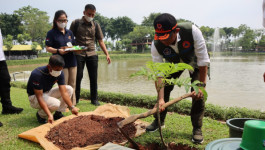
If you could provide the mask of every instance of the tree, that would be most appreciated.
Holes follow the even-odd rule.
[[[14,14],[10,14],[2,13],[0,15],[0,26],[3,37],[6,37],[7,35],[11,35],[16,38],[18,34],[24,33],[23,32],[23,30],[21,20],[18,15]]]
[[[211,38],[214,32],[214,29],[207,26],[201,26],[200,29],[205,39],[208,40]]]
[[[107,27],[110,21],[109,18],[105,17],[101,15],[99,14],[101,13],[96,13],[94,20],[99,23],[102,30],[102,32],[104,36],[104,37],[108,38],[107,33]]]
[[[107,26],[107,30],[108,34],[111,38],[112,40],[116,40],[121,39],[121,37],[131,32],[135,26],[136,25],[129,17],[123,16],[125,17],[119,17],[115,19],[111,18],[110,21],[109,25]]]
[[[26,6],[24,7],[23,7],[18,10],[14,11],[15,14],[18,15],[22,22],[25,32],[29,34],[31,38],[32,42],[37,42],[42,45],[42,41],[45,39],[47,32],[51,27],[51,26],[49,23],[49,17],[47,14],[47,12],[41,11],[37,8],[34,8],[30,6]]]
[[[142,66],[141,70],[131,75],[131,77],[138,76],[142,76],[147,77],[148,80],[152,80],[155,81],[155,82],[157,93],[160,93],[160,89],[161,91],[165,86],[170,85],[176,85],[179,87],[185,87],[186,93],[188,94],[185,94],[162,105],[163,109],[179,101],[188,97],[193,97],[191,96],[195,93],[192,92],[188,93],[192,87],[197,95],[200,89],[203,94],[203,98],[205,102],[209,96],[204,88],[197,85],[202,83],[201,82],[197,80],[196,80],[191,83],[192,78],[188,77],[184,78],[171,78],[171,74],[182,71],[186,69],[190,71],[191,71],[195,70],[190,65],[183,63],[179,63],[175,64],[171,63],[161,63],[147,62],[146,66],[144,69]],[[166,150],[167,145],[164,141],[163,138],[161,125],[159,107],[159,98],[157,98],[157,102],[154,108],[153,109],[141,114],[137,114],[129,117],[124,120],[119,122],[118,126],[120,129],[126,125],[137,120],[137,119],[144,118],[156,113],[157,115],[159,130],[161,140]],[[138,149],[139,149],[137,144]]]
[[[3,41],[3,43],[7,49],[9,53],[9,59],[10,57],[10,52],[13,46],[13,36],[11,35],[7,35],[7,36]]]
[[[104,41],[106,48],[109,49],[113,50],[114,48],[113,43],[109,41]]]
[[[226,38],[230,38],[232,35],[234,28],[232,27],[226,27],[222,28],[226,34]]]
[[[265,35],[263,35],[260,40],[259,43],[259,45],[265,47]]]
[[[162,13],[151,13],[148,17],[144,17],[144,19],[141,24],[143,26],[152,26],[153,28],[153,23],[155,18]]]
[[[242,47],[244,50],[250,50],[254,48],[255,40],[255,35],[254,31],[249,28],[250,29],[246,29],[244,32],[244,33],[243,37],[240,39],[239,43]]]
[[[26,43],[26,41],[30,41],[31,39],[30,35],[26,33],[22,34],[18,34],[17,36],[17,39],[18,43],[22,44],[20,45],[25,45]]]
[[[115,47],[116,51],[121,51],[122,49],[122,42],[120,41],[116,41]]]
[[[38,44],[37,42],[32,42],[31,48],[33,52],[36,52]]]
[[[132,40],[127,38],[123,38],[121,42],[122,42],[122,46],[126,51],[127,52],[132,52]]]
[[[141,45],[142,52],[144,52],[145,45],[148,40],[151,41],[154,37],[154,32],[155,32],[153,28],[154,27],[148,26],[136,26],[133,30],[133,31],[129,33],[129,34],[124,37],[124,38],[129,39],[131,39],[133,43],[135,43],[137,45]]]
[[[177,19],[177,23],[185,22],[189,22],[193,24],[194,24],[192,21],[180,18],[181,19]]]

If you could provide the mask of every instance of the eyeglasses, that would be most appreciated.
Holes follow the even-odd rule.
[[[64,20],[56,20],[61,23],[68,22],[68,20],[66,19]]]

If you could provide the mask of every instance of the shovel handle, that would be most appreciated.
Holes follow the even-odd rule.
[[[154,108],[144,113],[132,115],[125,119],[117,123],[119,128],[123,128],[126,125],[130,123],[134,122],[138,119],[145,118],[156,113],[157,109],[158,108]],[[192,94],[193,93],[188,93],[184,95],[182,95],[182,96],[172,100],[168,102],[161,106],[164,108],[165,108],[181,100],[191,96]]]

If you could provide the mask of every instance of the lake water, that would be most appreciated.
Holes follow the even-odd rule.
[[[249,56],[233,56],[211,58],[211,81],[208,77],[207,86],[208,98],[207,103],[217,104],[223,106],[233,106],[244,107],[252,109],[257,109],[263,111],[265,110],[264,100],[265,92],[265,84],[263,80],[263,74],[265,70],[265,56],[263,55]],[[113,60],[109,66],[105,60],[99,60],[98,81],[98,89],[101,91],[115,92],[135,94],[149,95],[156,96],[156,91],[153,81],[149,81],[142,77],[136,77],[130,78],[131,74],[139,70],[140,67],[144,67],[146,62],[151,60],[151,58],[146,58],[142,59],[129,59]],[[30,65],[25,68],[17,67],[8,67],[12,76],[11,72],[33,70],[37,65]],[[181,88],[175,87],[171,94],[172,99],[178,97],[185,93],[185,90]],[[84,76],[81,87],[89,90],[89,80],[87,70],[84,71]],[[27,80],[28,72],[16,75],[18,80]],[[182,76],[188,76],[188,72],[184,72]]]

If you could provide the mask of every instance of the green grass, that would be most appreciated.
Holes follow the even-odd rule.
[[[36,119],[36,109],[31,108],[28,99],[25,89],[11,87],[11,97],[14,106],[24,107],[24,111],[20,114],[12,115],[0,115],[0,121],[5,125],[2,127],[0,127],[0,150],[18,150],[25,149],[23,150],[43,149],[39,144],[22,139],[17,137],[18,134],[33,128],[37,127],[39,125]],[[228,127],[224,124],[212,119],[205,117],[203,121],[203,127],[202,129],[204,134],[205,140],[204,144],[200,145],[194,145],[191,141],[191,135],[192,127],[191,122],[189,116],[180,115],[176,113],[170,113],[167,117],[165,123],[166,127],[163,131],[163,135],[166,143],[173,142],[185,144],[195,147],[199,149],[204,149],[207,144],[212,141],[217,139],[224,138],[228,138]],[[133,140],[142,144],[146,144],[155,142],[161,144],[161,142],[158,131],[153,133],[147,133]],[[96,107],[90,104],[90,101],[82,100],[77,106],[83,112],[93,111]],[[131,114],[135,114],[142,113],[149,110],[141,108],[133,107],[129,107]],[[153,117],[151,116],[141,120],[152,122]],[[72,114],[69,112],[63,114],[67,115]],[[103,102],[100,103],[104,104]]]
[[[42,57],[38,57],[37,59],[33,59],[17,60],[8,60],[6,61],[8,66],[21,65],[39,64],[45,64],[45,63],[47,64],[49,59],[49,55],[48,54],[46,55],[42,55]],[[132,59],[139,58],[151,58],[151,54],[149,53],[136,53],[130,54],[132,53],[127,53],[125,54],[110,54],[110,56],[112,60],[117,59],[121,59],[134,58]],[[106,59],[105,54],[100,53],[99,55],[99,59]]]

